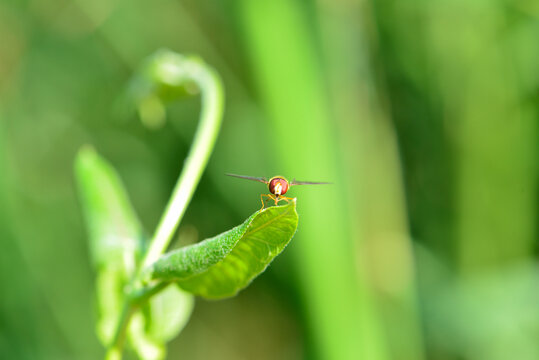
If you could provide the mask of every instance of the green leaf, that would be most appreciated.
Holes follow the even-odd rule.
[[[114,336],[125,299],[123,289],[135,271],[142,245],[142,228],[129,201],[126,191],[118,175],[112,166],[105,160],[91,147],[83,147],[78,153],[75,163],[75,171],[81,201],[90,238],[90,247],[94,264],[98,271],[96,283],[96,292],[99,317],[96,328],[98,336],[104,345],[108,345]]]
[[[186,325],[194,306],[194,298],[192,294],[184,291],[177,286],[172,284],[150,298],[145,308],[145,314],[149,322],[147,329],[149,336],[159,341],[165,343],[173,339]]]
[[[142,309],[133,314],[129,327],[129,337],[130,343],[140,359],[149,360],[156,360],[165,358],[166,352],[166,343],[179,334],[188,321],[194,306],[194,299],[193,295],[182,290],[177,285],[171,285],[151,297]]]
[[[122,182],[113,167],[105,160],[91,147],[83,147],[78,153],[75,164],[75,169],[81,201],[90,238],[90,246],[95,266],[111,266],[120,267],[130,274],[135,270],[135,261],[141,249],[142,227],[130,203]]]
[[[107,346],[111,343],[118,326],[126,296],[124,289],[135,273],[142,249],[142,228],[129,201],[127,193],[118,175],[112,166],[89,147],[85,147],[78,153],[75,166],[81,201],[87,224],[94,263],[98,270],[96,283],[99,318],[97,325],[97,333],[103,344]],[[176,286],[169,286],[162,291],[152,296],[133,316],[129,325],[129,341],[141,359],[162,359],[165,355],[165,344],[179,333],[188,321],[194,304],[192,295],[183,291]]]
[[[166,353],[165,344],[150,337],[146,331],[146,319],[142,311],[136,311],[131,317],[128,329],[129,340],[131,345],[140,359],[147,360],[160,360],[164,359]]]
[[[179,249],[163,256],[151,267],[149,277],[160,280],[177,282],[181,288],[194,294],[209,298],[222,298],[232,296],[245,287],[268,266],[271,261],[282,251],[292,238],[297,228],[298,218],[295,199],[290,203],[283,206],[271,207],[254,213],[242,224],[226,232],[197,244]]]
[[[96,332],[103,345],[108,345],[113,338],[116,330],[122,309],[124,297],[123,290],[125,283],[123,272],[113,267],[104,267],[97,273],[96,286],[96,296],[98,315],[98,319],[96,325]]]

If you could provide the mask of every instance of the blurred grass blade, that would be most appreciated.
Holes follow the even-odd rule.
[[[130,203],[123,185],[117,173],[109,163],[98,155],[92,147],[83,147],[77,156],[75,167],[81,201],[90,238],[90,245],[95,267],[114,265],[122,268],[131,274],[135,267],[135,256],[139,253],[142,236],[142,228]]]
[[[215,237],[194,245],[179,249],[160,258],[151,269],[151,278],[162,280],[174,280],[186,291],[208,298],[222,298],[232,296],[245,287],[268,266],[271,261],[282,251],[292,238],[297,228],[298,218],[295,200],[287,205],[269,208],[254,213],[242,224]]]

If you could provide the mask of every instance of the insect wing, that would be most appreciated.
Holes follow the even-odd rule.
[[[316,182],[302,181],[298,181],[294,179],[290,184],[290,186],[297,185],[316,185],[329,184],[333,184],[330,182]]]
[[[268,180],[266,178],[262,177],[255,177],[240,175],[227,173],[225,175],[233,177],[255,181],[261,182],[267,184],[268,182]]]

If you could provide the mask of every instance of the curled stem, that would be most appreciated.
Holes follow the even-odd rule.
[[[202,102],[202,109],[199,122],[190,151],[184,163],[184,167],[180,175],[138,271],[127,294],[123,311],[118,323],[113,340],[107,352],[107,359],[120,359],[126,330],[133,311],[151,296],[166,287],[169,283],[161,283],[141,289],[143,269],[153,264],[167,248],[193,195],[211,154],[220,128],[223,110],[223,92],[222,83],[218,74],[201,60],[195,57],[186,57],[163,49],[151,59],[146,70],[151,82],[155,84],[182,87],[191,90],[190,86],[194,84],[201,94]]]
[[[215,71],[196,58],[183,56],[169,52],[163,52],[158,55],[157,64],[153,70],[153,74],[159,81],[172,86],[186,85],[192,82],[200,89],[202,98],[202,110],[199,123],[190,152],[185,160],[184,168],[178,180],[142,263],[141,269],[151,265],[166,249],[183,215],[199,181],[214,146],[220,127],[223,109],[223,93],[221,80]]]

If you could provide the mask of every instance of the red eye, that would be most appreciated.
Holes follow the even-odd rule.
[[[275,195],[284,195],[287,191],[289,187],[288,181],[284,178],[276,177],[277,178],[273,178],[269,181],[268,186],[270,193],[274,194]]]

